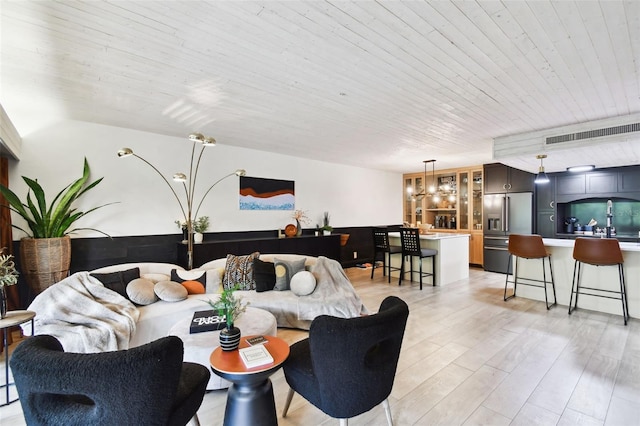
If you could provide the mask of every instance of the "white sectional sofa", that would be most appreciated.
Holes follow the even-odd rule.
[[[338,292],[334,289],[318,290],[307,296],[298,296],[290,290],[257,292],[253,290],[248,291],[238,290],[237,294],[252,307],[267,310],[276,317],[278,327],[308,329],[313,318],[319,314],[325,313],[345,317],[351,317],[367,313],[367,311],[348,281],[344,281],[335,270],[329,278],[329,286],[340,280]],[[189,316],[194,312],[211,308],[204,302],[208,299],[215,300],[218,296],[226,262],[226,257],[209,262],[190,272],[206,271],[206,293],[189,295],[186,299],[178,302],[167,302],[160,300],[147,306],[138,306],[139,315],[135,331],[130,339],[129,346],[134,347],[144,344],[166,335],[172,326],[178,321]],[[161,274],[170,276],[173,269],[184,271],[181,266],[164,263],[128,263],[99,268],[90,273],[110,273],[139,267],[141,277],[150,274]],[[276,259],[290,261],[305,258],[305,268],[312,271],[319,259],[324,259],[325,263],[333,266],[337,262],[326,259],[292,254],[263,254],[258,258],[267,262],[272,262]],[[352,297],[351,306],[346,306],[343,292]]]

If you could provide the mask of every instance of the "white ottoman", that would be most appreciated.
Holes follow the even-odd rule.
[[[210,371],[210,365],[209,361],[212,351],[219,346],[219,335],[220,331],[213,331],[190,334],[189,329],[190,323],[192,319],[192,313],[190,316],[179,321],[169,330],[168,334],[180,337],[184,344],[184,361],[197,363],[203,365]],[[260,308],[247,307],[245,312],[238,318],[234,325],[240,329],[242,336],[253,335],[267,335],[276,336],[277,332],[277,327],[276,318],[269,312]],[[228,388],[231,383],[212,373],[209,382],[207,386],[207,390],[221,389]]]

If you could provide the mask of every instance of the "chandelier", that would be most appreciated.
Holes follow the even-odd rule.
[[[423,186],[422,190],[411,198],[415,200],[420,200],[426,196],[431,197],[431,202],[438,204],[443,198],[447,198],[451,202],[455,202],[455,190],[451,185],[447,183],[440,185],[437,181],[435,174],[435,159],[423,160],[424,165]],[[427,188],[427,167],[428,163],[432,165],[431,177],[429,186]],[[411,192],[412,188],[408,188],[409,192]]]

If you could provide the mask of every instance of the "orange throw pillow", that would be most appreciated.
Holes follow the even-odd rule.
[[[205,288],[203,284],[198,281],[192,280],[186,280],[181,283],[187,290],[188,294],[204,294],[205,292]]]

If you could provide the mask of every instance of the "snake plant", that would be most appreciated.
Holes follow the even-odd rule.
[[[49,206],[47,206],[44,190],[37,181],[24,176],[22,177],[29,188],[26,198],[26,202],[22,202],[16,194],[7,187],[0,185],[0,191],[10,205],[0,206],[8,208],[19,215],[27,222],[30,232],[16,225],[11,225],[33,238],[58,238],[79,230],[92,230],[108,236],[110,235],[93,228],[69,228],[79,219],[97,209],[113,203],[102,205],[83,212],[71,206],[78,198],[101,182],[102,178],[88,184],[90,169],[85,157],[82,177],[69,184],[57,194]]]

